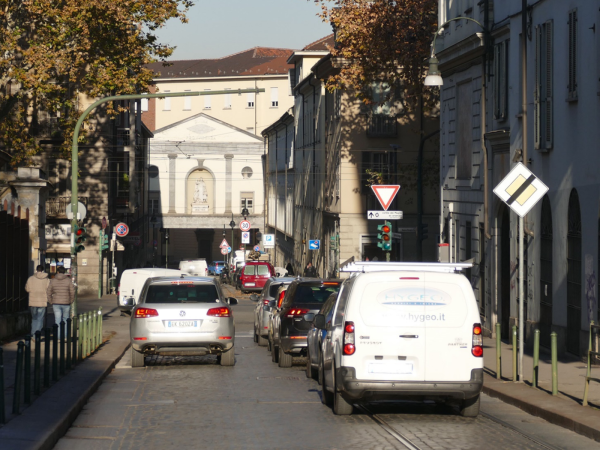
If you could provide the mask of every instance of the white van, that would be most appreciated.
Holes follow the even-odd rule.
[[[479,310],[470,283],[459,271],[472,266],[469,264],[360,262],[345,266],[341,272],[354,272],[342,285],[334,310],[332,322],[325,325],[325,317],[317,315],[313,320],[316,326],[327,331],[322,350],[323,402],[333,406],[335,414],[352,414],[353,403],[400,398],[446,400],[458,403],[462,415],[472,417],[478,416],[483,379],[483,346]]]
[[[117,296],[118,306],[122,313],[129,313],[136,304],[144,284],[148,278],[162,276],[180,276],[185,273],[179,270],[161,268],[140,268],[136,269],[130,269],[123,271],[119,284]]]
[[[179,270],[180,270],[190,275],[195,276],[208,276],[208,268],[207,263],[205,259],[197,259],[195,260],[184,260],[180,261],[179,266]]]

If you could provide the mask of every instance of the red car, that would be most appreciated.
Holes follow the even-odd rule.
[[[276,276],[274,268],[270,263],[258,261],[254,262],[250,261],[243,267],[239,277],[239,281],[240,289],[243,293],[252,291],[261,292],[266,282],[271,277]]]

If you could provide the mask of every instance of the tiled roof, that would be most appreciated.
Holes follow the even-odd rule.
[[[323,38],[310,44],[303,48],[303,51],[327,51],[334,47],[334,34],[331,34]]]
[[[157,78],[179,78],[202,77],[219,77],[247,75],[286,74],[290,66],[286,61],[294,50],[286,49],[257,47],[221,58],[211,59],[168,61],[169,65],[165,67],[162,62],[152,63],[147,66],[157,74]]]

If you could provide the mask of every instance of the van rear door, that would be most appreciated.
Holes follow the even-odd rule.
[[[479,321],[479,316],[473,292],[468,280],[463,275],[455,274],[425,273],[425,297],[428,301],[425,307],[426,349],[427,364],[425,374],[425,381],[466,381],[470,379],[472,369],[480,366],[482,358],[476,358],[471,354],[473,325]]]
[[[352,307],[347,320],[355,320],[355,334],[356,350],[354,355],[344,357],[344,365],[352,365],[356,370],[357,379],[412,381],[424,381],[426,372],[425,325],[423,321],[424,306],[423,301],[424,281],[421,275],[410,274],[406,275],[400,272],[380,272],[362,275],[356,284],[351,294],[351,303],[359,302],[358,308]]]

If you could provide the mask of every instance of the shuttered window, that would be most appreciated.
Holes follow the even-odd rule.
[[[192,100],[190,96],[186,96],[185,98],[184,96],[184,104],[183,109],[184,111],[188,111],[191,110],[191,104]],[[185,90],[185,92],[190,92],[190,90]]]
[[[247,107],[250,108],[254,108],[255,104],[255,93],[252,92],[247,94]]]
[[[230,109],[232,106],[232,95],[229,93],[224,95],[224,108],[226,109]],[[231,88],[225,88],[225,90],[231,90]]]
[[[577,16],[577,11],[576,9],[569,12],[568,29],[569,30],[568,41],[569,58],[568,63],[568,100],[577,100],[577,43],[578,45],[577,26],[578,21]]]
[[[211,109],[211,95],[204,95],[204,109]],[[210,92],[210,89],[205,89],[206,92]]]
[[[276,87],[272,87],[271,89],[270,87],[271,99],[271,107],[278,107],[278,88]]]
[[[508,45],[509,41],[505,40],[495,45],[494,50],[494,77],[493,81],[494,89],[494,118],[499,121],[503,121],[507,118],[508,106]]]
[[[456,179],[470,180],[472,176],[472,135],[473,131],[472,120],[473,115],[472,108],[472,83],[469,82],[458,85],[457,125],[456,154]]]
[[[165,97],[163,101],[163,111],[170,111],[171,109],[171,97]],[[170,90],[166,90],[163,92],[168,93],[170,92]]]
[[[534,141],[536,150],[547,151],[553,147],[553,22],[549,21],[536,27],[536,56],[535,73],[536,81],[534,93]]]

